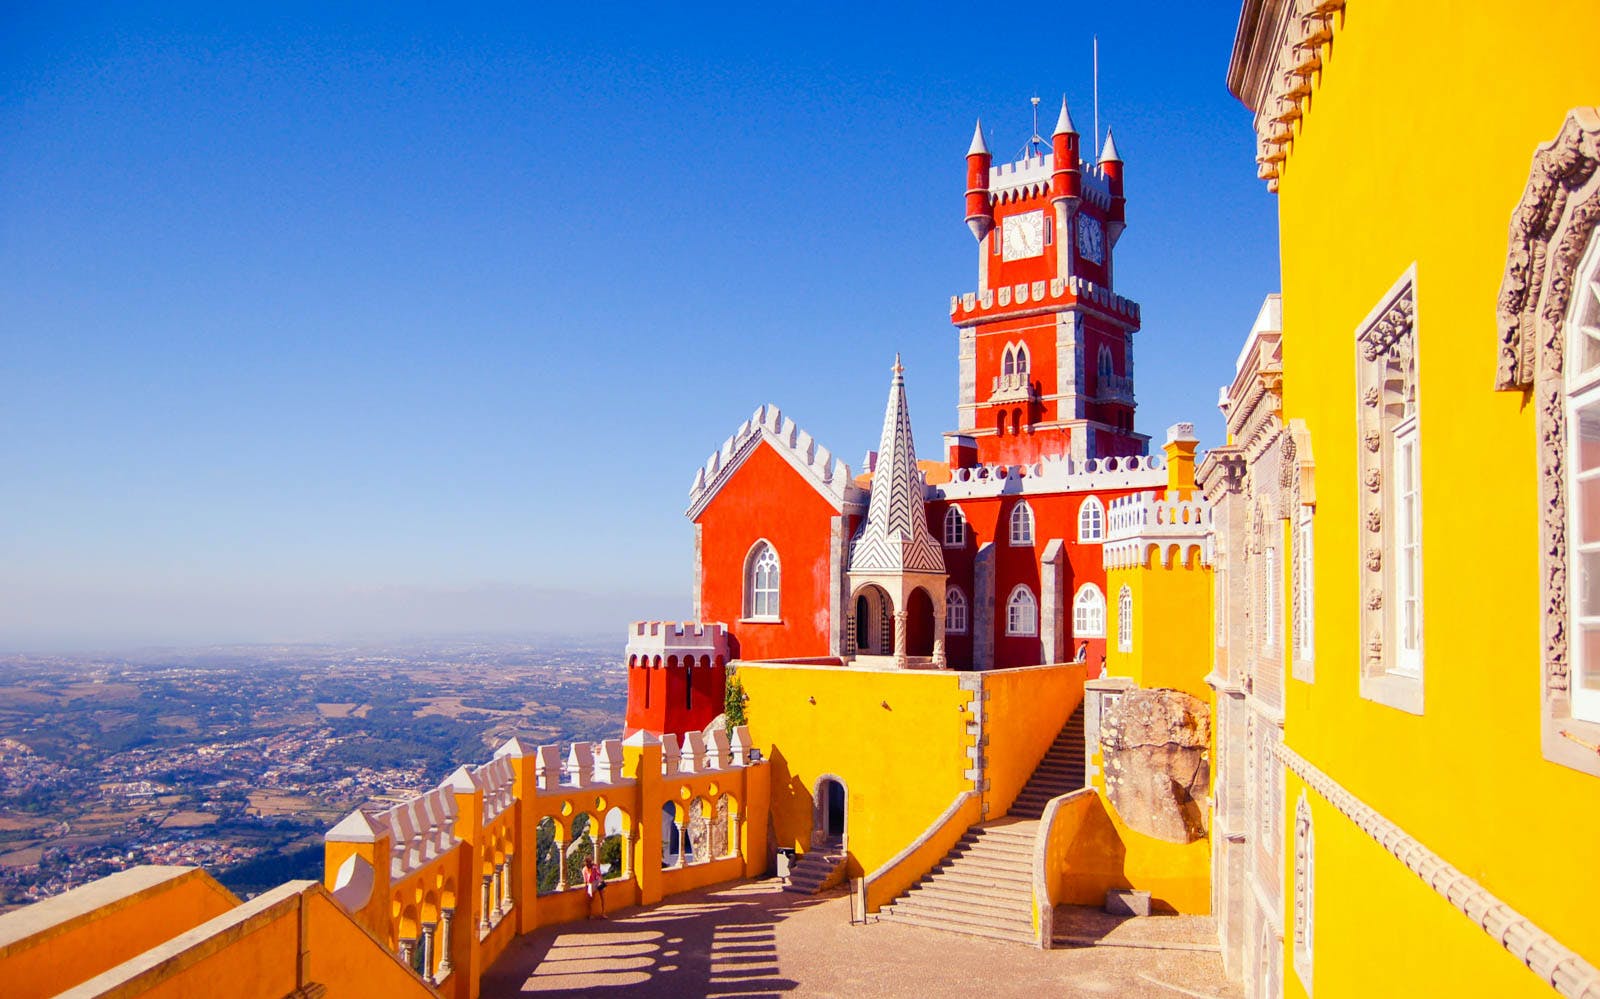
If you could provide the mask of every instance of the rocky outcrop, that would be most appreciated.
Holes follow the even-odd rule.
[[[1133,830],[1172,843],[1189,843],[1208,835],[1210,714],[1206,702],[1178,690],[1130,690],[1104,711],[1101,718],[1100,739],[1107,796],[1122,820]]]

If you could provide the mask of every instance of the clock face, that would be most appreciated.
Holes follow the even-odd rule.
[[[1035,257],[1043,254],[1043,211],[1034,211],[1007,217],[1002,222],[1002,256],[1005,261]]]
[[[1087,215],[1080,214],[1077,219],[1077,240],[1079,253],[1084,259],[1097,264],[1104,264],[1104,234],[1099,221]]]

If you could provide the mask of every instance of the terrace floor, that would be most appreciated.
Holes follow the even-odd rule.
[[[1088,910],[1058,909],[1057,925],[1078,942],[1101,941],[1101,946],[1068,946],[1048,951],[914,927],[888,919],[851,926],[848,897],[842,893],[812,898],[785,893],[770,879],[686,894],[658,906],[625,910],[613,917],[540,930],[514,942],[482,979],[482,999],[580,994],[601,997],[775,997],[785,995],[871,997],[977,995],[986,997],[1047,995],[1235,999],[1243,990],[1224,978],[1208,920],[1185,916],[1118,920]]]

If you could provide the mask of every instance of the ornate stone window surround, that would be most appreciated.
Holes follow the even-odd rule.
[[[1363,697],[1416,715],[1423,712],[1423,621],[1421,563],[1422,516],[1418,366],[1419,339],[1416,299],[1416,266],[1413,262],[1356,328],[1354,340],[1357,375],[1357,483],[1360,544],[1358,548],[1361,660],[1360,693]]]
[[[1565,369],[1585,333],[1572,325],[1585,323],[1586,296],[1598,294],[1589,282],[1600,268],[1600,240],[1594,237],[1600,218],[1600,107],[1574,107],[1554,139],[1535,150],[1527,186],[1510,219],[1507,265],[1496,310],[1499,329],[1497,389],[1522,392],[1533,404],[1538,445],[1541,639],[1541,745],[1545,759],[1600,777],[1600,723],[1588,716],[1574,686],[1583,665],[1572,637],[1582,625],[1574,618],[1574,589],[1580,599],[1584,588],[1582,572],[1575,573],[1569,543],[1577,504],[1571,503],[1575,446],[1569,442],[1571,415],[1592,399],[1590,383],[1568,385]]]
[[[1314,946],[1314,902],[1315,882],[1314,859],[1314,834],[1311,811],[1306,793],[1302,788],[1295,811],[1294,848],[1293,965],[1297,976],[1308,994],[1312,993]]]
[[[1119,592],[1118,605],[1118,649],[1122,652],[1131,652],[1133,645],[1133,600],[1131,588],[1125,584]]]

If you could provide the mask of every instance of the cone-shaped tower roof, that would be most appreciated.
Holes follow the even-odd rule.
[[[916,460],[900,358],[896,356],[876,467],[873,475],[866,523],[856,543],[849,571],[882,571],[945,572],[942,554],[927,525],[923,486]]]
[[[978,119],[976,124],[973,138],[967,154],[969,156],[977,154],[982,155],[989,155],[990,151],[985,142],[982,132],[981,123],[981,119]]]
[[[1118,154],[1110,128],[1107,129],[1106,139],[1098,162],[1122,162]]]
[[[1066,98],[1063,96],[1061,108],[1055,128],[1052,135],[1075,134],[1076,129],[1070,117]]]

